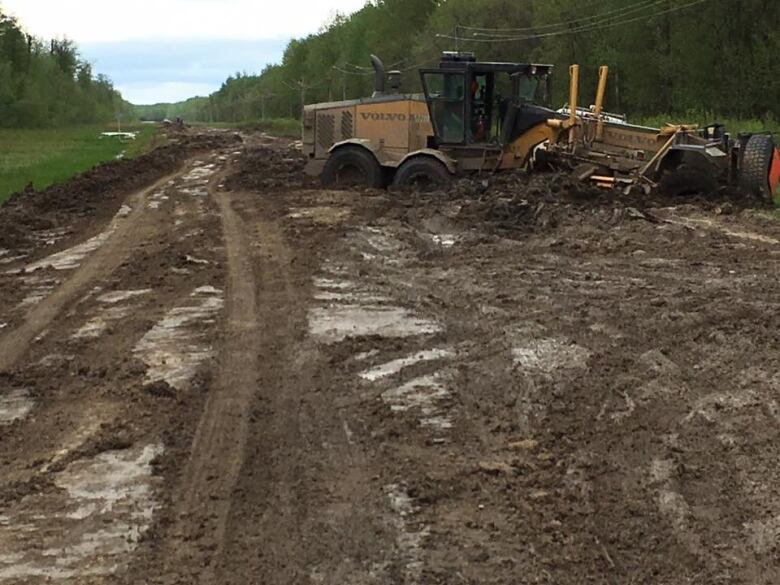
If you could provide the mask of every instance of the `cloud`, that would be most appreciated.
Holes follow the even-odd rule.
[[[280,61],[286,42],[269,40],[249,41],[224,39],[220,40],[180,40],[172,43],[157,41],[135,41],[115,43],[87,43],[80,46],[81,56],[93,63],[96,71],[108,73],[127,101],[138,104],[178,101],[197,95],[207,95],[217,90],[228,76],[237,73],[259,73],[266,64]]]
[[[5,11],[15,15],[31,33],[44,38],[67,37],[77,42],[82,56],[95,65],[94,70],[111,77],[126,99],[134,103],[152,103],[185,99],[194,95],[212,93],[230,75],[240,71],[259,72],[267,64],[279,61],[290,38],[303,36],[316,32],[338,12],[348,14],[362,7],[367,0],[134,0],[130,5],[121,5],[110,0],[0,0]]]
[[[129,5],[120,5],[109,0],[81,0],[77,3],[64,0],[3,0],[3,6],[13,14],[17,15],[34,34],[46,37],[68,36],[78,42],[113,42],[137,39],[286,39],[315,32],[338,12],[351,13],[364,5],[366,0],[287,0],[283,1],[251,0],[135,0]]]
[[[157,83],[137,82],[124,83],[117,86],[125,98],[137,105],[143,105],[161,103],[176,103],[195,96],[204,96],[210,94],[213,90],[213,85],[205,83],[170,82],[166,81]]]

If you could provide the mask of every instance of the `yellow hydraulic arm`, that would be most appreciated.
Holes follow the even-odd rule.
[[[609,72],[609,66],[601,66],[599,70],[599,81],[595,105],[595,114],[597,117],[597,123],[596,140],[600,142],[603,138],[604,130],[603,108]]]

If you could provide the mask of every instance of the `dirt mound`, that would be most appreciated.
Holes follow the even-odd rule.
[[[216,149],[241,140],[235,134],[223,133],[181,137],[172,144],[158,148],[135,159],[113,161],[99,165],[64,183],[54,185],[42,191],[37,191],[29,188],[12,196],[0,209],[0,248],[13,249],[28,247],[34,244],[33,231],[49,229],[71,223],[74,218],[93,219],[116,212],[124,196],[128,193],[141,188],[176,170],[187,157],[197,152]]]
[[[428,209],[432,207],[447,206],[458,210],[453,219],[472,225],[479,223],[500,230],[516,230],[520,228],[525,232],[587,221],[616,226],[626,220],[643,220],[654,222],[655,218],[649,209],[687,204],[712,213],[727,215],[746,209],[764,208],[768,202],[726,188],[711,196],[668,197],[656,192],[647,195],[639,192],[625,193],[619,190],[604,189],[579,181],[564,173],[542,173],[530,175],[525,172],[517,171],[460,179],[447,189],[426,193],[414,191],[393,190],[393,197],[404,201],[407,207]]]
[[[285,148],[271,147],[263,145],[248,148],[238,162],[234,173],[227,178],[226,185],[230,190],[247,190],[260,191],[271,188],[301,188],[313,185],[315,181],[304,174],[305,159],[300,151],[289,147]]]
[[[730,189],[724,189],[712,196],[668,197],[656,192],[647,195],[638,191],[630,194],[617,190],[606,190],[574,179],[566,173],[556,172],[531,174],[518,170],[459,179],[445,190],[430,192],[391,189],[390,199],[403,205],[400,209],[394,205],[394,211],[414,215],[422,210],[430,211],[445,206],[459,208],[455,219],[470,225],[477,223],[503,231],[516,231],[520,228],[525,232],[588,220],[609,225],[617,225],[628,219],[654,220],[646,209],[687,204],[719,214],[731,214],[742,210],[765,207],[767,202]],[[303,175],[305,159],[297,149],[265,145],[247,147],[234,172],[225,183],[230,190],[260,191],[283,188],[295,189],[317,186],[317,180]]]

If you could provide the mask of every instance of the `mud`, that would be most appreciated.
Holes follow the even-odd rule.
[[[141,178],[125,176],[137,163],[114,163],[57,190],[88,193],[79,204],[27,193],[0,210],[0,222],[40,212],[47,225],[30,224],[23,239],[10,240],[1,254],[0,374],[0,584],[244,584],[655,583],[773,584],[780,581],[780,468],[776,465],[780,430],[780,224],[752,203],[724,195],[708,201],[629,197],[584,189],[561,177],[501,176],[464,181],[445,194],[322,191],[300,175],[301,159],[286,143],[260,135],[218,135],[191,130],[175,137],[184,153]]]
[[[210,133],[201,135],[180,137],[172,140],[170,145],[156,149],[151,153],[130,160],[124,159],[100,165],[63,184],[55,185],[41,192],[29,189],[16,194],[3,204],[0,216],[0,248],[15,251],[24,251],[37,245],[53,246],[66,235],[82,234],[91,222],[104,220],[106,213],[115,214],[128,193],[153,183],[156,180],[178,169],[187,158],[198,152],[207,152],[227,145],[240,143],[240,138],[230,133]],[[79,220],[79,224],[73,225],[75,219]]]

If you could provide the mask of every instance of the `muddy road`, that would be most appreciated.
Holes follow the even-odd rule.
[[[780,580],[780,222],[736,202],[630,201],[614,196],[574,192],[564,180],[475,182],[433,195],[322,191],[301,178],[299,156],[283,142],[261,135],[235,136],[215,131],[192,136],[141,163],[115,164],[45,194],[26,194],[0,210],[0,584],[518,584],[775,584]]]

